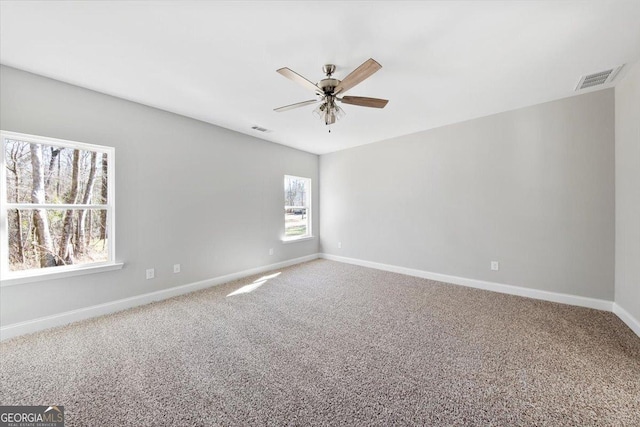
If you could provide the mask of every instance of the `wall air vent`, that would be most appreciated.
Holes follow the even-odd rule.
[[[268,130],[268,129],[258,126],[252,126],[252,129],[260,132],[267,132]]]
[[[612,82],[623,66],[618,67],[584,76],[580,80],[576,87],[576,91],[585,89],[606,84]]]

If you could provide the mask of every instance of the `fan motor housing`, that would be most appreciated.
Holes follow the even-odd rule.
[[[337,79],[330,78],[326,78],[317,83],[317,86],[322,89],[325,94],[329,94],[333,93],[334,89],[339,85],[341,81]]]

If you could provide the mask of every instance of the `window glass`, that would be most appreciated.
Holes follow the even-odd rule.
[[[0,238],[2,242],[2,260],[3,272],[31,271],[45,268],[83,266],[89,264],[113,262],[112,230],[113,226],[113,203],[110,188],[114,178],[109,174],[113,169],[113,148],[6,132],[2,132],[2,149],[3,187],[0,213],[4,225]]]
[[[285,240],[289,240],[307,237],[311,236],[311,208],[310,204],[311,196],[311,180],[307,178],[285,175],[284,183],[285,213]]]

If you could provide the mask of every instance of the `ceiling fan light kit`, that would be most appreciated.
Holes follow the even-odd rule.
[[[312,114],[325,122],[325,125],[329,125],[334,123],[338,120],[342,119],[346,114],[343,109],[336,105],[333,100],[328,100],[322,103],[313,110]]]
[[[344,110],[337,105],[336,101],[347,104],[373,108],[384,108],[389,101],[384,99],[353,96],[337,97],[343,93],[365,80],[381,68],[380,64],[371,58],[362,64],[342,80],[331,78],[337,67],[333,64],[327,64],[323,66],[323,71],[327,77],[315,84],[297,73],[286,67],[276,70],[282,75],[312,91],[317,95],[318,99],[301,102],[277,108],[273,111],[282,112],[312,104],[321,103],[311,112],[317,117],[324,121],[325,125],[331,125],[345,116]]]

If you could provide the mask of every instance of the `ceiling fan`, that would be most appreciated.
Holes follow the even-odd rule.
[[[277,108],[273,111],[282,112],[312,104],[321,103],[312,113],[329,125],[334,123],[345,115],[344,111],[337,105],[336,101],[346,104],[375,108],[384,108],[389,101],[384,99],[353,96],[339,96],[369,77],[381,68],[380,64],[373,59],[369,59],[341,80],[331,78],[337,67],[333,64],[327,64],[323,66],[323,71],[327,77],[315,84],[297,73],[286,67],[277,70],[278,73],[314,92],[318,98]]]

